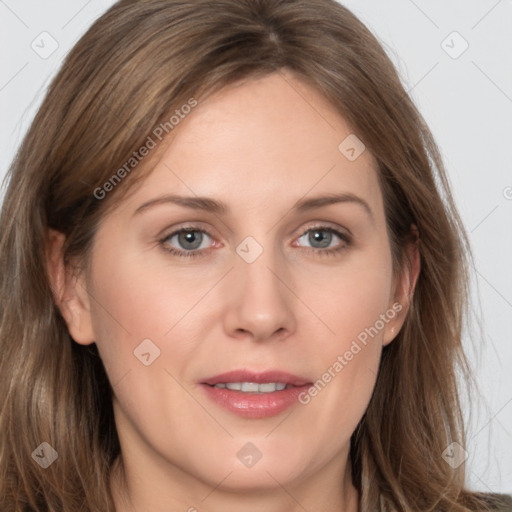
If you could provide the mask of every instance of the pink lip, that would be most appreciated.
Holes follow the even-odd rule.
[[[300,394],[306,391],[312,384],[308,380],[286,372],[278,371],[269,371],[258,373],[247,370],[236,370],[211,377],[200,383],[207,396],[218,405],[240,416],[247,418],[264,418],[278,415],[297,402]],[[216,384],[229,382],[250,382],[259,383],[278,382],[288,384],[292,387],[270,393],[259,394],[212,387]]]
[[[219,383],[236,382],[247,382],[260,383],[279,382],[296,386],[302,386],[309,383],[308,379],[304,378],[285,372],[277,370],[272,370],[258,373],[250,370],[243,369],[223,373],[206,379],[200,383],[205,384],[214,385]]]

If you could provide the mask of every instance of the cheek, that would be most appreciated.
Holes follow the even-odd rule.
[[[187,332],[187,313],[205,291],[201,286],[190,286],[190,278],[187,287],[183,281],[175,278],[176,271],[148,268],[146,263],[132,254],[130,258],[121,256],[114,261],[98,261],[95,268],[91,306],[91,314],[99,352],[115,394],[124,414],[115,419],[122,422],[127,429],[126,417],[130,418],[129,424],[137,425],[144,433],[157,432],[160,436],[163,429],[179,430],[179,424],[172,412],[178,410],[188,411],[194,415],[196,424],[206,428],[207,424],[202,410],[190,410],[192,401],[179,384],[185,381],[186,371],[196,358],[198,339]]]
[[[304,406],[312,408],[322,431],[319,435],[332,436],[344,433],[345,439],[349,438],[364,413],[374,388],[382,349],[382,338],[386,325],[396,314],[390,303],[392,287],[391,257],[387,251],[378,251],[359,255],[337,271],[330,274],[329,280],[325,279],[324,293],[317,286],[316,301],[312,301],[324,324],[316,337],[316,345],[321,355],[318,361],[316,386],[303,399]]]
[[[308,284],[304,286],[302,293],[313,311],[324,324],[320,332],[325,340],[326,346],[338,350],[343,348],[348,343],[366,329],[374,325],[391,305],[393,279],[391,255],[387,244],[383,243],[375,246],[375,250],[354,252],[344,261],[338,267],[334,266],[327,270],[320,270],[308,278]]]
[[[179,322],[204,292],[200,286],[185,286],[175,279],[176,271],[148,268],[146,261],[132,254],[130,258],[120,255],[114,259],[98,259],[93,268],[94,279],[92,285],[91,315],[97,346],[106,369],[113,385],[129,371],[141,376],[141,384],[155,372],[148,372],[143,370],[164,367],[163,361],[167,356],[168,346],[171,341],[178,340],[172,343],[173,358],[185,362],[195,348],[188,340],[181,340],[184,333],[180,331],[187,322]],[[146,367],[143,363],[151,361]]]
[[[137,250],[129,249],[124,252],[108,250],[95,262],[93,269],[94,279],[92,285],[93,294],[97,300],[93,301],[95,326],[99,338],[108,338],[114,343],[125,343],[129,338],[132,349],[145,338],[164,339],[177,323],[200,297],[209,284],[188,272],[162,264],[163,258],[151,258]],[[120,334],[119,339],[112,339],[112,332]]]

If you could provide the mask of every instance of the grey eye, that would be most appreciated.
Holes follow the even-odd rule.
[[[308,240],[311,243],[313,247],[320,248],[330,247],[329,246],[332,240],[333,233],[327,231],[323,229],[314,229],[309,231]],[[319,245],[314,245],[317,244]]]

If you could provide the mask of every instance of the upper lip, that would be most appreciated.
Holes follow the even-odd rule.
[[[238,382],[267,383],[283,383],[295,386],[301,386],[312,383],[307,379],[284,371],[276,370],[270,370],[262,372],[258,372],[247,369],[239,369],[216,375],[206,379],[201,382],[203,384],[213,385],[221,383]]]

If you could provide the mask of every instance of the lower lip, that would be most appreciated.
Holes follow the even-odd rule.
[[[277,415],[281,413],[296,403],[300,394],[308,390],[311,384],[289,388],[276,392],[258,394],[213,387],[206,384],[201,385],[211,400],[228,410],[240,416],[247,418],[265,418]]]

